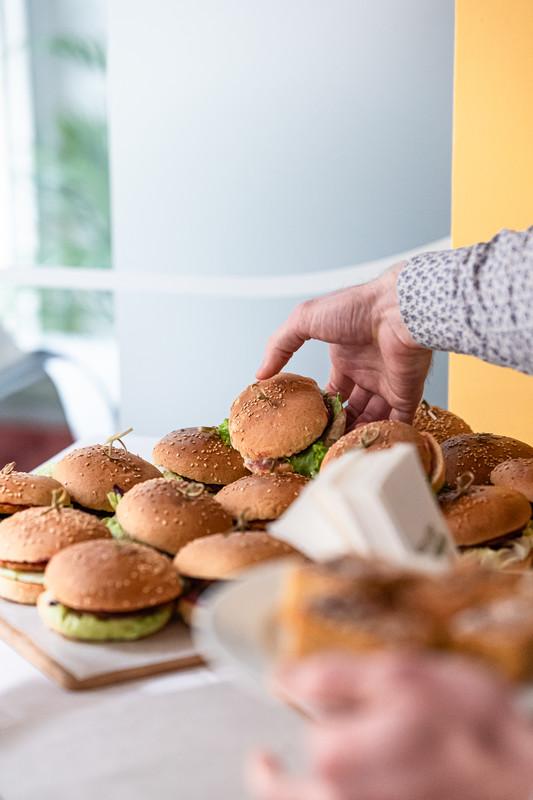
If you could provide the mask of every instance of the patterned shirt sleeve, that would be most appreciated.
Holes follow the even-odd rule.
[[[533,375],[533,227],[521,232],[503,230],[488,242],[448,251],[423,253],[409,260],[400,273],[398,279],[398,291],[401,314],[414,340],[427,348],[473,355],[492,363],[507,366]]]

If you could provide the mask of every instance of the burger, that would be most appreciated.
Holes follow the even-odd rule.
[[[66,488],[77,507],[94,512],[113,512],[113,507],[109,497],[110,492],[120,496],[124,494],[137,484],[150,479],[161,477],[160,470],[139,456],[119,447],[98,444],[87,447],[79,448],[69,453],[53,466],[53,477]]]
[[[172,431],[161,439],[153,448],[153,462],[159,465],[165,477],[191,481],[204,484],[207,490],[216,493],[220,488],[237,480],[248,474],[241,456],[230,444],[227,425],[223,424],[218,427],[208,427],[188,428]]]
[[[273,474],[249,475],[223,488],[217,496],[217,500],[238,524],[250,529],[260,530],[266,528],[268,522],[275,520],[280,517],[297,497],[309,481],[297,473]]]
[[[533,555],[533,527],[530,522],[531,518],[531,506],[522,493],[510,488],[501,486],[471,485],[472,475],[463,478],[459,481],[459,489],[445,492],[439,496],[439,503],[451,533],[460,551],[466,556],[486,566],[517,569],[530,567]]]
[[[443,442],[442,447],[445,462],[446,476],[446,484],[451,487],[455,486],[458,478],[467,471],[474,475],[474,484],[478,485],[489,484],[491,473],[496,466],[502,462],[517,458],[533,458],[533,447],[523,442],[506,436],[484,433],[478,434],[459,434]]]
[[[196,539],[183,547],[174,559],[174,564],[179,574],[187,579],[183,595],[178,602],[178,609],[184,621],[189,625],[194,607],[200,602],[202,593],[215,581],[235,579],[242,572],[262,562],[298,554],[294,548],[262,531],[233,531]]]
[[[399,443],[413,444],[417,449],[422,467],[435,491],[439,491],[444,483],[444,466],[441,448],[432,435],[426,432],[421,432],[409,425],[399,421],[385,420],[359,426],[339,439],[331,448],[322,462],[323,469],[333,460],[354,449],[373,451],[388,449]]]
[[[533,503],[533,458],[515,458],[501,463],[492,470],[490,477],[492,484],[511,488],[521,492],[528,499],[530,503]]]
[[[6,516],[33,507],[49,506],[54,492],[60,492],[64,489],[59,482],[50,477],[42,475],[37,475],[16,471],[16,464],[12,462],[3,467],[0,471],[0,516]],[[65,502],[69,502],[65,491]]]
[[[455,435],[462,434],[471,434],[473,429],[461,418],[450,411],[441,408],[437,406],[431,405],[424,400],[422,400],[415,413],[413,423],[413,427],[421,432],[426,432],[432,435],[437,442],[441,443]]]
[[[116,539],[127,539],[150,546],[167,554],[174,555],[189,542],[197,538],[229,530],[232,525],[231,515],[205,490],[203,485],[182,481],[170,480],[160,477],[136,485],[116,504],[115,516],[105,522]]]
[[[45,571],[46,591],[38,597],[38,611],[46,626],[68,638],[85,641],[123,641],[140,639],[158,631],[166,625],[172,617],[175,599],[180,595],[182,588],[181,580],[167,557],[150,548],[134,543],[102,539],[73,545],[63,550],[51,559]]]
[[[40,593],[44,591],[44,571],[50,559],[61,550],[76,543],[109,538],[110,534],[103,522],[94,516],[74,509],[57,505],[46,508],[29,508],[7,518],[0,522],[0,596],[11,601],[27,604],[35,604]]]
[[[346,419],[340,396],[323,393],[313,379],[289,373],[281,373],[268,379],[257,382],[249,386],[236,398],[231,407],[228,424],[231,443],[243,457],[245,466],[254,474],[295,472],[307,477],[315,476],[328,449],[344,432]]]

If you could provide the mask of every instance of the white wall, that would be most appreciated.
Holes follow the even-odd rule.
[[[223,0],[110,0],[109,9],[110,112],[115,265],[127,281],[129,272],[153,269],[207,275],[287,274],[332,269],[400,251],[446,235],[449,229],[453,15],[453,0]],[[252,378],[267,337],[299,298],[127,297],[116,301],[122,361],[122,404],[124,421],[143,432],[162,432],[178,425],[210,423],[223,417],[233,396]],[[328,362],[324,345],[308,345],[293,367],[325,380]],[[445,365],[440,363],[431,397],[445,400]]]

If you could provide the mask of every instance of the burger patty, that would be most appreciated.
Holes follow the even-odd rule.
[[[261,458],[256,460],[248,459],[244,459],[245,466],[254,474],[269,474],[273,473],[280,474],[293,472],[292,465],[284,458],[277,459],[271,458]]]
[[[0,560],[0,567],[16,571],[25,572],[44,572],[47,564],[47,561],[35,562],[20,562],[4,561]]]

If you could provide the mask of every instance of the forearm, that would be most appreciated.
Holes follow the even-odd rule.
[[[399,274],[397,288],[402,318],[416,342],[430,349],[470,354],[492,363],[508,366],[533,375],[533,227],[523,232],[503,230],[489,242],[449,251],[422,254],[409,260]]]

